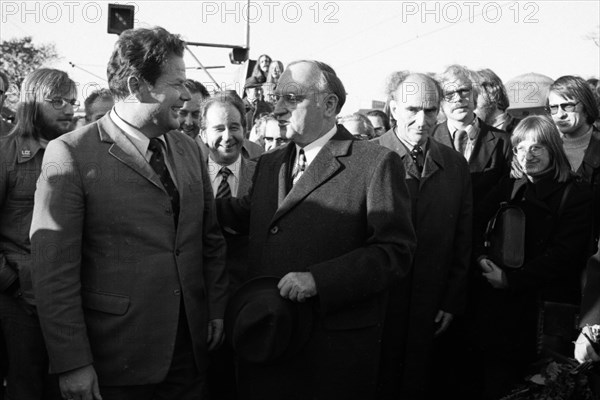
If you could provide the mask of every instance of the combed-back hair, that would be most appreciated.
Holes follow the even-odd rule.
[[[116,43],[107,68],[108,83],[111,91],[116,98],[124,98],[129,95],[128,80],[131,77],[146,81],[153,86],[157,80],[162,74],[164,66],[172,55],[183,57],[184,44],[179,35],[172,34],[160,26],[152,28],[141,28],[125,30],[119,37]]]
[[[231,105],[237,109],[240,114],[241,124],[245,134],[246,128],[245,108],[243,102],[237,93],[228,91],[219,92],[210,97],[203,100],[200,106],[200,130],[202,131],[206,129],[206,116],[209,108],[214,104]]]

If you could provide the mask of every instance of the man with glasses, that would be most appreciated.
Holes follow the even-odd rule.
[[[573,171],[585,182],[590,186],[593,192],[593,207],[590,211],[593,217],[593,234],[590,246],[590,256],[597,248],[598,237],[600,233],[600,213],[597,206],[600,202],[600,132],[594,125],[599,113],[594,95],[586,81],[579,77],[573,76],[561,76],[550,87],[547,106],[550,114],[561,134],[564,149]]]
[[[43,158],[44,179],[40,179],[36,190],[31,232],[34,289],[50,361],[50,373],[57,374],[64,399],[130,399],[205,399],[208,352],[221,344],[228,281],[225,266],[225,241],[217,224],[209,178],[195,142],[179,131],[178,111],[190,95],[185,86],[184,42],[161,27],[130,29],[120,34],[108,64],[107,76],[116,104],[107,115],[96,122],[50,142]]]
[[[453,148],[464,156],[469,164],[472,179],[474,204],[481,200],[498,181],[501,177],[509,174],[512,155],[510,138],[507,133],[488,125],[475,115],[477,93],[469,76],[469,71],[464,67],[457,65],[450,65],[438,78],[443,91],[442,109],[447,118],[445,122],[438,124],[434,129],[432,137],[441,143]]]
[[[490,126],[475,115],[477,92],[470,77],[472,73],[463,66],[451,65],[437,77],[443,92],[441,107],[448,120],[436,125],[431,136],[439,142],[458,151],[468,162],[472,185],[473,207],[476,211],[479,205],[501,178],[509,174],[513,154],[510,136],[505,132]],[[468,278],[467,306],[465,315],[456,318],[445,334],[436,340],[436,353],[440,362],[435,364],[435,376],[440,376],[441,382],[436,388],[445,388],[457,398],[477,398],[478,388],[473,387],[480,383],[471,378],[477,371],[478,354],[473,345],[474,320],[474,316],[469,313],[469,303],[478,301],[475,289],[480,283],[480,274],[472,268]],[[473,221],[474,226],[478,226],[481,222],[477,220],[477,214],[475,211]],[[475,246],[481,238],[473,237]]]
[[[357,141],[342,125],[336,125],[336,119],[346,99],[344,86],[332,68],[323,62],[303,60],[291,63],[281,76],[276,89],[277,102],[274,113],[287,138],[293,142],[264,154],[258,161],[250,194],[244,198],[217,202],[221,225],[239,231],[249,231],[249,278],[269,275],[279,278],[277,289],[280,296],[293,302],[307,302],[313,325],[297,328],[308,332],[306,345],[279,360],[268,357],[264,362],[252,362],[243,348],[238,350],[239,363],[238,372],[239,391],[248,399],[332,399],[361,400],[374,398],[379,370],[382,334],[388,288],[409,271],[415,244],[414,230],[410,218],[409,197],[404,179],[404,169],[400,157],[390,150],[366,141]],[[287,336],[277,336],[265,346],[280,349]],[[257,320],[249,329],[263,325]]]
[[[74,111],[78,105],[76,85],[65,72],[53,69],[38,69],[28,75],[23,82],[17,110],[17,124],[12,135],[0,139],[0,233],[0,323],[4,332],[9,364],[7,380],[7,398],[12,399],[61,399],[56,375],[48,375],[48,357],[38,319],[32,280],[33,267],[29,230],[32,218],[34,193],[37,179],[41,172],[42,160],[48,142],[69,131]]]
[[[278,121],[273,115],[270,114],[260,118],[257,122],[256,126],[257,136],[262,136],[264,143],[265,152],[286,144],[290,141],[285,136],[285,130],[280,127]]]
[[[7,95],[7,91],[9,90],[9,83],[8,76],[0,69],[0,137],[8,134],[12,129],[13,125],[7,121],[5,121],[1,114]]]

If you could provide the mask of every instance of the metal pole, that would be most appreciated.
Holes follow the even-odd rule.
[[[185,47],[199,65],[200,67],[208,76],[216,86],[219,92],[220,90],[221,92],[221,88],[214,78],[212,76],[195,55],[186,44]]]

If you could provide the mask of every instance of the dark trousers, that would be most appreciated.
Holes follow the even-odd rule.
[[[199,372],[194,359],[192,343],[183,305],[181,309],[175,346],[170,368],[164,381],[157,384],[130,386],[100,386],[100,394],[104,400],[202,400],[207,399],[206,390],[206,380],[203,372]]]
[[[7,384],[5,396],[6,400],[20,400],[61,399],[57,377],[48,373],[48,358],[38,318],[33,307],[5,294],[0,294],[0,327],[4,334],[4,340],[8,356],[8,365]]]

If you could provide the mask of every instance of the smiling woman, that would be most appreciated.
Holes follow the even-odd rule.
[[[476,218],[474,253],[484,279],[478,281],[476,305],[476,322],[486,331],[478,335],[478,347],[485,362],[482,371],[486,384],[484,398],[501,398],[525,376],[528,366],[535,360],[537,353],[536,332],[539,300],[578,304],[580,297],[580,277],[584,265],[590,229],[591,196],[586,187],[575,182],[557,128],[547,116],[531,116],[522,120],[515,128],[512,139],[514,155],[511,176],[499,182],[498,186],[485,198]],[[524,260],[522,267],[514,269],[499,264],[498,260],[492,260],[483,242],[484,223],[490,219],[504,202],[520,208],[525,215]]]

